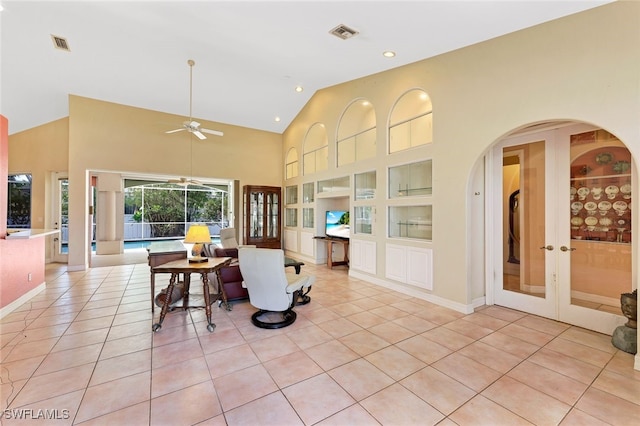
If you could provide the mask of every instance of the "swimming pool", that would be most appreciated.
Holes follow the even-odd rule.
[[[142,249],[146,249],[149,245],[155,242],[172,241],[182,241],[182,240],[171,239],[169,240],[147,240],[125,241],[124,244],[124,250]],[[65,243],[63,243],[61,249],[61,253],[68,253],[68,245]],[[219,244],[220,242],[220,238],[212,238],[212,243]],[[91,251],[94,252],[96,251],[96,243],[94,242],[91,246]]]

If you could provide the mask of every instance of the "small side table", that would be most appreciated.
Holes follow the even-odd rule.
[[[322,240],[326,242],[327,250],[327,265],[331,270],[335,266],[344,265],[349,266],[348,252],[349,250],[349,239],[334,238],[326,237],[314,237],[314,239],[318,239]],[[333,244],[339,244],[343,245],[344,256],[343,260],[337,261],[333,261]]]
[[[171,276],[167,290],[167,295],[171,294],[180,274],[184,274],[184,280],[185,290],[183,300],[183,309],[203,306],[197,305],[193,305],[189,303],[190,273],[197,273],[201,274],[203,285],[204,306],[207,320],[207,328],[209,332],[213,332],[215,328],[215,324],[211,320],[211,304],[217,300],[221,299],[224,304],[226,309],[230,311],[232,309],[228,302],[222,281],[220,275],[221,268],[230,264],[233,259],[230,257],[219,257],[214,258],[208,258],[208,262],[194,263],[190,263],[188,259],[184,259],[176,260],[156,266],[151,268],[152,275],[158,273],[170,273]],[[161,311],[159,321],[153,324],[152,329],[155,332],[160,330],[170,304],[170,298],[166,297]],[[216,298],[212,300],[210,295],[208,273],[215,273],[218,279],[218,293]]]

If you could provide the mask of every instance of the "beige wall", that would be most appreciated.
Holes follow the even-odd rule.
[[[198,119],[203,128],[215,129],[225,132],[222,137],[212,135],[202,141],[186,132],[165,135],[164,131],[180,127],[183,117],[71,95],[69,99],[69,169],[70,223],[85,223],[83,228],[75,227],[69,231],[70,245],[82,246],[81,250],[69,251],[69,268],[85,268],[88,260],[88,228],[87,224],[89,199],[88,176],[89,171],[132,172],[159,175],[185,176],[204,179],[211,178],[240,181],[240,185],[255,184],[280,186],[283,179],[283,163],[281,153],[281,135],[272,133]]]
[[[69,155],[68,144],[68,118],[63,118],[25,131],[14,134],[9,137],[9,174],[24,173],[32,173],[32,214],[31,218],[32,228],[53,228],[51,221],[51,201],[50,196],[47,192],[51,178],[51,172],[66,172],[68,168],[68,159]]]
[[[9,173],[33,173],[32,202],[32,226],[38,228],[51,227],[50,196],[46,191],[51,174],[55,171],[69,172],[70,239],[69,269],[85,269],[89,257],[88,240],[89,172],[101,171],[155,175],[240,180],[240,185],[255,184],[280,186],[283,179],[283,164],[281,156],[281,135],[262,131],[198,119],[203,127],[224,131],[224,137],[210,136],[204,142],[195,138],[191,146],[188,132],[165,135],[166,130],[177,128],[184,121],[184,117],[137,108],[71,95],[69,99],[69,117],[9,136]]]
[[[513,130],[532,123],[556,119],[584,121],[606,129],[620,138],[637,158],[640,153],[640,9],[640,2],[617,2],[582,13],[383,73],[370,76],[318,91],[284,133],[283,154],[293,146],[302,152],[301,142],[307,129],[316,122],[325,123],[329,137],[330,168],[327,172],[294,180],[300,182],[323,179],[328,175],[340,176],[373,167],[378,169],[378,189],[382,188],[381,172],[387,164],[415,161],[422,158],[433,158],[433,204],[434,296],[468,305],[479,291],[470,284],[482,282],[468,275],[470,270],[478,270],[477,263],[484,262],[484,241],[471,240],[470,235],[478,234],[468,216],[474,185],[471,176],[492,144]],[[340,114],[354,98],[367,98],[374,105],[379,129],[385,129],[392,104],[405,92],[416,87],[424,89],[432,99],[434,140],[431,147],[419,148],[394,156],[386,156],[387,137],[384,131],[378,130],[378,156],[372,162],[335,169],[335,131]],[[384,277],[384,252],[380,248],[386,243],[384,190],[377,201],[376,241],[378,245],[378,278]]]

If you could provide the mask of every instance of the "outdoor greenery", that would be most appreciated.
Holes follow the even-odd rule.
[[[184,236],[187,224],[196,222],[205,224],[220,223],[226,220],[226,213],[228,209],[228,199],[227,192],[218,189],[199,186],[188,186],[187,188],[169,184],[156,184],[138,187],[126,188],[125,193],[125,211],[133,213],[133,219],[137,222],[145,222],[150,224],[152,238]]]
[[[10,175],[8,183],[8,199],[7,226],[11,228],[30,228],[31,210],[31,175]]]

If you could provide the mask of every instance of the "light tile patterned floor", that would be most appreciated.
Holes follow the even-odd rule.
[[[1,400],[2,424],[153,425],[447,425],[603,425],[635,425],[640,417],[640,371],[633,370],[633,356],[615,349],[608,336],[500,307],[483,307],[468,316],[349,277],[345,268],[305,265],[303,271],[318,276],[310,304],[296,308],[298,319],[292,326],[278,330],[261,330],[250,324],[251,304],[238,301],[230,312],[214,307],[215,332],[207,332],[204,310],[175,311],[168,314],[161,330],[152,334],[148,266],[143,264],[98,267],[82,272],[67,272],[63,264],[47,265],[47,289],[0,321]],[[19,412],[29,415],[54,415],[60,419],[53,421],[8,419]],[[167,284],[164,278],[157,285],[158,290]]]

